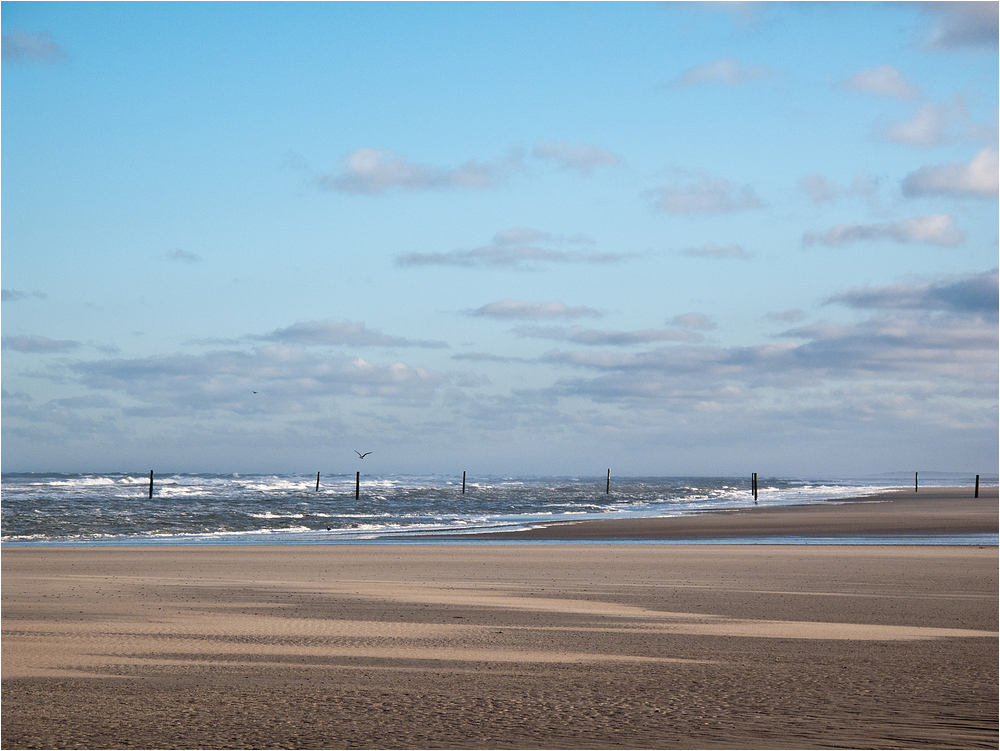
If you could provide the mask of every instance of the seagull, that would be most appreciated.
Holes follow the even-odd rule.
[[[359,458],[363,459],[363,458],[373,452],[370,451],[363,454],[355,450],[355,453],[358,454]]]

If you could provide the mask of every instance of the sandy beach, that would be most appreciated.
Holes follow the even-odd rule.
[[[2,552],[2,744],[3,748],[947,748],[998,747],[998,548],[985,546],[661,545],[582,542],[578,544],[5,547]],[[567,524],[532,533],[539,540],[738,538],[779,534],[818,535],[997,532],[997,489],[988,488],[977,501],[966,491],[923,490],[855,503],[754,510],[677,519]]]
[[[998,529],[998,488],[981,488],[979,499],[967,488],[928,488],[917,492],[911,489],[886,492],[858,499],[833,500],[819,504],[783,507],[759,507],[678,517],[581,521],[555,524],[538,529],[490,535],[491,539],[528,540],[597,540],[601,539],[680,540],[780,537],[889,536],[996,533]]]

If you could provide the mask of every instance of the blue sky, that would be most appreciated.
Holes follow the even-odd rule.
[[[704,474],[863,475],[899,471],[996,472],[998,452],[998,3],[2,3],[2,8],[2,462],[4,471],[354,471],[359,448],[368,471],[554,474]]]

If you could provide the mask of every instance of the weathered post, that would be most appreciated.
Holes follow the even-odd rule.
[[[149,477],[149,484],[148,497],[151,499],[153,496],[153,470],[150,470]]]
[[[356,471],[356,500],[360,499],[359,498],[360,486],[360,471]]]
[[[757,503],[758,495],[757,473],[755,471],[752,475],[752,491],[755,504]]]
[[[315,488],[317,492],[319,490],[320,476],[320,472],[317,472],[316,484]]]
[[[462,493],[464,496],[466,489],[466,471],[463,471],[462,489]]]
[[[917,471],[915,474],[915,492],[918,492],[918,477],[919,473]]]
[[[975,491],[975,498],[979,498],[979,487],[980,475],[976,474]]]
[[[611,472],[610,467],[607,471],[607,477],[606,494],[610,494],[610,482]]]

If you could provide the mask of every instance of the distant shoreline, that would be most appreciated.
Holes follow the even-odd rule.
[[[867,496],[788,506],[713,510],[683,516],[569,521],[559,521],[529,530],[476,534],[462,537],[500,541],[577,541],[590,540],[695,541],[702,539],[746,539],[791,536],[803,537],[941,535],[966,535],[996,533],[1000,527],[997,487],[981,487],[978,500],[971,488],[929,487],[918,492],[903,489]]]

